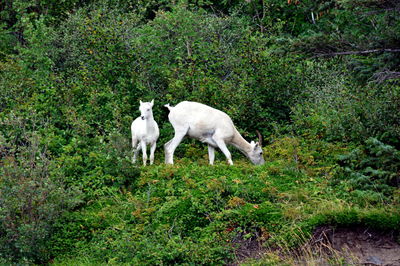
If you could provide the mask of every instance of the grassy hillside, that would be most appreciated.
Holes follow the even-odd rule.
[[[238,261],[235,251],[247,243],[254,242],[273,247],[293,248],[308,240],[317,225],[335,225],[340,226],[359,225],[384,230],[397,230],[400,224],[399,199],[389,199],[383,196],[376,197],[361,190],[356,190],[345,181],[337,180],[334,159],[334,155],[346,151],[342,146],[323,143],[300,143],[298,138],[284,138],[277,141],[277,144],[266,147],[268,162],[262,166],[252,166],[245,160],[237,158],[233,167],[227,166],[225,162],[220,162],[213,166],[207,166],[207,159],[202,156],[196,161],[186,158],[179,160],[174,166],[158,165],[140,168],[140,173],[118,191],[109,196],[101,198],[75,212],[66,214],[57,226],[57,233],[51,237],[52,250],[63,251],[64,255],[56,257],[55,264],[67,265],[74,264],[124,263],[135,264],[170,264],[179,263],[222,264]],[[317,154],[320,149],[324,149],[327,157]],[[280,264],[276,257],[275,262]]]
[[[350,167],[342,168],[338,166],[338,155],[348,153],[350,149],[343,144],[309,140],[296,137],[281,137],[264,148],[267,163],[262,166],[252,166],[240,153],[234,153],[235,166],[228,166],[221,153],[217,155],[218,163],[209,167],[205,149],[189,147],[179,155],[175,165],[163,165],[161,151],[156,156],[156,163],[152,167],[131,166],[129,159],[118,158],[121,164],[112,165],[117,168],[114,174],[98,174],[79,179],[75,182],[85,185],[72,196],[70,190],[60,192],[58,188],[48,188],[49,184],[38,184],[43,178],[31,174],[18,175],[19,167],[6,160],[6,175],[1,179],[14,189],[13,194],[4,185],[1,196],[9,196],[5,211],[9,212],[6,217],[21,224],[17,236],[29,235],[34,244],[17,238],[15,243],[27,245],[19,254],[40,259],[48,258],[56,265],[119,264],[173,264],[180,263],[225,264],[252,259],[240,253],[241,249],[255,244],[268,248],[261,260],[267,263],[280,265],[289,259],[277,255],[273,250],[291,251],[309,240],[315,228],[321,225],[342,226],[362,226],[387,232],[397,232],[400,225],[399,198],[398,191],[386,186],[381,189],[382,181],[373,176],[374,182],[360,181],[356,178],[349,178]],[[50,235],[39,235],[38,226],[52,221]],[[23,232],[24,222],[36,227]],[[57,217],[51,217],[61,204],[64,211],[57,213]],[[36,247],[42,237],[41,251],[30,247]],[[70,212],[65,202],[73,200]],[[39,218],[35,212],[48,211]],[[18,200],[20,206],[9,205]],[[383,156],[376,156],[374,162],[380,160]],[[312,259],[313,253],[309,251],[308,259]],[[64,201],[60,201],[61,196],[68,196]],[[123,167],[124,162],[131,168]],[[10,197],[17,194],[19,199]],[[50,230],[46,225],[42,230]]]

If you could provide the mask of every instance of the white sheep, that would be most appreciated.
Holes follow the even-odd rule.
[[[153,116],[152,108],[154,104],[154,99],[150,102],[144,102],[140,101],[140,105],[139,109],[142,115],[133,121],[131,125],[132,141],[132,146],[134,153],[132,160],[132,163],[135,163],[138,154],[141,148],[143,155],[143,165],[146,165],[147,160],[146,145],[149,144],[151,145],[150,150],[150,165],[152,165],[154,161],[154,154],[156,147],[156,143],[159,136],[159,130],[158,125]]]
[[[168,104],[164,106],[170,110],[169,119],[175,131],[175,137],[164,145],[165,149],[165,162],[168,164],[173,164],[173,155],[176,148],[185,136],[197,139],[208,144],[209,163],[213,165],[215,156],[215,148],[218,147],[223,152],[227,159],[229,164],[233,164],[230,153],[226,145],[229,144],[237,148],[248,157],[251,162],[257,165],[264,164],[264,160],[261,145],[261,135],[259,135],[259,142],[254,142],[248,143],[240,134],[235,127],[230,117],[225,113],[221,111],[200,103],[187,101],[183,101],[173,107]]]

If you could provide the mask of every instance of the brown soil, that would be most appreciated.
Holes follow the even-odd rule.
[[[348,263],[360,265],[389,265],[400,266],[400,246],[398,242],[399,236],[393,232],[382,232],[363,227],[347,228],[337,228],[326,226],[320,227],[315,230],[311,243],[312,246],[323,246],[327,249],[332,248],[345,258]]]
[[[240,265],[240,264],[248,259],[259,259],[263,257],[263,255],[268,249],[263,246],[263,241],[258,241],[254,239],[251,239],[245,240],[241,237],[238,238],[233,241],[237,247],[235,251],[236,262],[227,264],[229,266]]]
[[[295,261],[293,265],[333,265],[328,262],[329,258],[343,258],[343,265],[361,265],[400,266],[400,245],[398,242],[400,239],[400,234],[393,232],[382,232],[364,227],[342,228],[336,228],[332,226],[321,226],[316,229],[311,240],[302,247],[289,253],[291,254],[275,249],[283,260],[288,257],[292,257],[292,263]],[[251,259],[255,260],[262,259],[263,255],[272,250],[263,246],[262,241],[252,240],[244,240],[240,237],[235,241],[238,246],[235,253],[236,257],[236,262],[227,265],[239,265]],[[314,258],[313,262],[308,261],[310,253],[314,253]],[[307,250],[305,255],[303,250]]]

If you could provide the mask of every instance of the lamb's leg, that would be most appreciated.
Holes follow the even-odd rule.
[[[137,150],[137,146],[138,142],[136,138],[132,137],[132,150],[134,154],[132,158],[132,163],[135,163],[136,162]]]
[[[143,157],[143,165],[146,166],[147,158],[146,143],[143,139],[140,144],[141,144],[142,153]]]
[[[186,134],[187,132],[187,130],[179,132],[175,131],[175,135],[173,139],[172,139],[164,145],[165,149],[165,163],[168,164],[173,164],[173,155],[175,150],[182,140]]]
[[[208,146],[209,161],[210,165],[213,165],[215,157],[215,148],[213,146],[209,145]]]
[[[222,139],[215,139],[214,137],[214,141],[216,142],[218,146],[224,154],[225,155],[227,159],[229,164],[232,165],[233,165],[232,159],[231,158],[231,154],[228,149],[225,143]]]
[[[155,142],[151,144],[150,153],[150,165],[152,165],[154,161],[154,155],[156,148],[156,142]]]
[[[134,163],[135,163],[138,155],[141,149],[141,143],[137,143],[136,146],[136,148],[134,150],[134,155],[132,161]]]

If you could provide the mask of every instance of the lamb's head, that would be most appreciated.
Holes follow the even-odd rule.
[[[258,142],[251,141],[250,146],[251,144],[251,149],[247,154],[248,157],[253,164],[257,165],[261,165],[265,163],[261,146]]]
[[[144,120],[149,118],[152,117],[152,108],[154,104],[154,99],[150,102],[144,102],[140,101],[140,104],[139,109],[141,113],[141,119]]]

